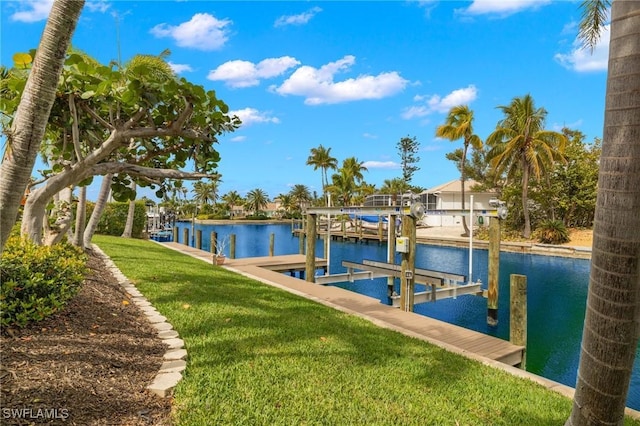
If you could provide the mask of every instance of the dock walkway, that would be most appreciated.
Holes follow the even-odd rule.
[[[314,284],[277,272],[291,269],[290,265],[304,265],[305,255],[294,254],[282,256],[227,259],[224,267],[260,281],[317,301],[343,311],[363,317],[373,322],[377,325],[392,329],[422,340],[428,341],[446,349],[469,356],[473,355],[517,367],[521,362],[524,348],[501,339],[411,312],[405,312],[393,307],[383,304],[377,299],[337,287]],[[178,243],[163,243],[165,246],[211,263],[211,253]],[[320,269],[326,260],[317,258],[316,264]]]

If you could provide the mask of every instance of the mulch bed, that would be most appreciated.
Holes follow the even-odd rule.
[[[43,424],[86,425],[170,425],[171,401],[149,393],[146,389],[158,372],[166,348],[143,316],[96,254],[89,253],[90,273],[77,296],[69,303],[64,311],[45,320],[21,329],[3,329],[0,338],[0,424],[15,425]]]

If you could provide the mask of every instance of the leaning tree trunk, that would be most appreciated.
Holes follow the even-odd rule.
[[[72,203],[72,189],[69,187],[65,187],[55,198],[55,207],[50,216],[55,219],[53,225],[45,229],[44,242],[44,246],[50,246],[59,243],[64,237],[70,229],[73,220]]]
[[[85,0],[59,0],[54,3],[48,18],[16,115],[15,119],[7,139],[7,144],[11,150],[11,154],[5,158],[0,166],[0,248],[0,254],[15,222],[20,202],[28,183],[43,137],[55,96],[67,49]]]
[[[603,139],[594,227],[594,237],[589,286],[579,368],[572,412],[566,424],[571,426],[594,425],[622,425],[625,405],[638,342],[640,303],[640,99],[640,11],[640,1],[614,1],[611,10],[611,28]]]
[[[84,233],[83,240],[84,247],[90,247],[92,239],[109,196],[113,174],[106,174],[103,179],[98,197],[91,216]]]
[[[83,238],[86,225],[86,201],[87,187],[83,186],[79,188],[79,192],[77,208],[76,213],[76,219],[74,236],[72,241],[73,245],[77,246],[84,250]]]
[[[130,200],[128,210],[127,218],[124,229],[123,234],[120,236],[127,238],[131,238],[132,236],[133,225],[135,214],[135,198],[134,200]],[[136,189],[136,185],[135,181],[132,181],[130,186],[134,193]]]

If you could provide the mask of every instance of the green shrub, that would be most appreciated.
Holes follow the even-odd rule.
[[[30,241],[17,237],[13,237],[8,240],[0,260],[0,325],[21,327],[32,321],[39,321],[57,312],[77,293],[86,273],[86,257],[81,250],[65,242],[49,247],[38,246]]]
[[[538,240],[539,242],[547,244],[562,244],[570,241],[569,233],[563,222],[558,220],[546,220],[537,228],[534,235]]]
[[[106,204],[101,217],[96,232],[99,234],[119,236],[123,233],[128,213],[129,206],[129,202],[114,202]],[[134,220],[132,232],[132,237],[137,238],[141,238],[146,226],[147,217],[145,205],[143,201],[135,202]],[[87,221],[90,214],[88,208],[87,213]]]

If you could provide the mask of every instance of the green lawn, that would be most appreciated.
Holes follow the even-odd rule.
[[[570,413],[571,401],[538,385],[445,351],[432,345],[374,325],[366,321],[181,254],[151,242],[96,235],[95,241],[174,327],[185,341],[188,354],[188,367],[175,392],[175,420],[177,425],[299,425],[303,424],[349,425],[562,425]],[[640,423],[627,420],[628,425]]]

